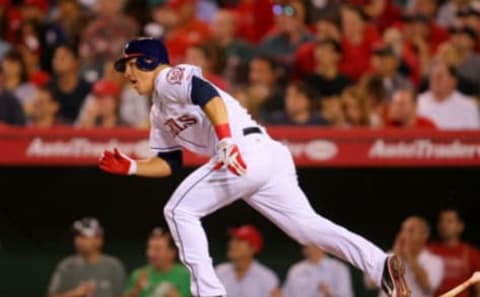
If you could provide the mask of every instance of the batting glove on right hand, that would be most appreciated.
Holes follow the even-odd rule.
[[[223,138],[217,145],[217,162],[214,167],[214,170],[218,170],[226,166],[228,170],[238,176],[242,176],[246,174],[247,166],[242,157],[239,150],[237,145],[233,142],[232,138]]]
[[[131,175],[135,174],[137,166],[136,162],[132,159],[120,152],[115,148],[113,152],[105,150],[101,157],[99,161],[99,167],[103,170],[110,173],[114,174],[125,175]]]

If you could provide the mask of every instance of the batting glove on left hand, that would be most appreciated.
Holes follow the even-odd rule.
[[[218,152],[217,153],[217,162],[214,167],[214,170],[218,170],[226,166],[228,170],[235,174],[235,175],[242,176],[246,174],[247,166],[242,157],[239,150],[237,145],[233,141],[231,138],[224,138],[218,143],[217,148]]]
[[[110,173],[114,174],[125,175],[130,175],[135,174],[137,167],[137,162],[120,152],[115,148],[113,152],[106,150],[104,152],[100,158],[99,163],[99,167],[103,170]]]

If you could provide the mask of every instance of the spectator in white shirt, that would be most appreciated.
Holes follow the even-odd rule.
[[[279,283],[278,278],[272,270],[255,260],[255,255],[261,250],[263,243],[263,239],[261,233],[253,225],[245,225],[230,231],[232,237],[229,243],[227,256],[231,262],[221,264],[216,267],[216,272],[220,280],[226,288],[227,296],[232,297],[276,297],[280,296]]]
[[[394,244],[393,251],[396,255],[402,256],[405,264],[405,276],[406,280],[409,285],[412,292],[412,296],[419,297],[433,297],[435,292],[439,287],[443,279],[444,271],[444,265],[441,258],[429,252],[426,247],[429,237],[430,231],[428,223],[424,218],[413,216],[406,219],[403,223],[400,231],[397,236]],[[382,291],[380,295],[382,297],[386,296]]]
[[[293,265],[288,272],[286,282],[283,288],[283,293],[282,297],[353,297],[351,277],[348,267],[340,261],[327,256],[322,250],[312,245],[303,247],[303,252],[306,259]]]
[[[437,61],[432,67],[430,75],[429,90],[419,96],[417,104],[417,114],[431,120],[440,129],[478,129],[480,123],[477,103],[471,98],[462,94],[456,89],[457,85],[457,77],[455,69],[446,65],[445,63]]]

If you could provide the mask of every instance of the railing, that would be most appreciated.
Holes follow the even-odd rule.
[[[413,167],[432,166],[480,166],[480,131],[452,131],[414,130],[328,129],[311,127],[307,128],[289,127],[268,127],[271,136],[285,143],[291,151],[298,166],[311,167],[330,167],[341,166],[348,167],[409,166]],[[141,158],[150,155],[148,136],[148,131],[118,128],[110,129],[81,130],[70,128],[58,128],[47,130],[5,127],[3,125],[0,129],[0,165],[41,165],[90,166],[95,165],[101,153],[106,148],[117,147],[124,152],[134,157]],[[205,162],[206,158],[186,151],[184,155],[184,166],[197,166]]]

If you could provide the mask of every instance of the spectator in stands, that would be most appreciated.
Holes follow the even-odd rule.
[[[313,245],[303,246],[303,253],[306,259],[300,262],[295,264],[289,269],[282,293],[282,297],[326,296],[345,297],[353,297],[352,282],[348,266],[337,260],[326,255],[324,251]]]
[[[35,96],[32,103],[31,119],[30,123],[32,127],[45,128],[49,128],[53,127],[58,124],[58,112],[60,108],[60,104],[53,95],[52,91],[46,87],[42,87],[37,89]]]
[[[4,88],[3,75],[0,71],[0,124],[17,125],[25,125],[26,121],[23,109],[19,101],[14,95]]]
[[[317,42],[314,50],[315,62],[315,72],[305,78],[305,80],[309,86],[319,91],[322,97],[338,96],[348,86],[352,84],[351,80],[341,73],[338,67],[342,56],[342,52],[341,45],[335,39],[324,39]]]
[[[439,45],[448,39],[448,31],[443,27],[439,25],[436,21],[437,12],[438,8],[438,0],[412,0],[412,10],[408,12],[413,19],[413,20],[423,36],[427,40],[430,47],[431,52],[435,53]]]
[[[221,9],[216,14],[213,22],[211,26],[213,40],[217,47],[221,48],[225,54],[226,62],[225,76],[229,84],[245,83],[247,81],[248,65],[249,61],[253,58],[254,53],[252,47],[247,43],[235,36],[235,26],[236,22],[233,12],[225,9]]]
[[[418,99],[417,110],[418,114],[431,120],[439,129],[475,129],[479,127],[479,116],[477,103],[471,98],[464,95],[457,91],[457,74],[455,69],[442,62],[436,62],[432,67],[431,71],[428,91],[420,95]]]
[[[225,65],[225,59],[224,52],[218,47],[214,43],[208,42],[202,44],[190,46],[187,50],[185,60],[186,63],[195,65],[199,66],[202,70],[203,76],[221,89],[228,90],[228,86],[226,82],[221,75]]]
[[[77,254],[68,257],[62,260],[53,273],[50,283],[48,292],[50,297],[88,296],[103,297],[116,297],[121,294],[125,279],[125,272],[122,264],[118,259],[102,253],[102,248],[104,241],[104,232],[102,227],[96,218],[84,218],[75,222],[73,226],[75,234],[74,242]]]
[[[269,114],[275,111],[284,110],[284,92],[279,82],[280,77],[279,68],[274,60],[267,56],[257,56],[250,61],[249,68],[249,79],[248,96],[253,108],[253,115],[260,119],[267,118]]]
[[[196,0],[172,0],[167,3],[177,16],[177,21],[174,28],[166,35],[166,44],[169,51],[170,59],[173,64],[183,61],[187,50],[190,46],[199,44],[209,39],[211,35],[210,28],[208,24],[198,19],[195,13],[196,9]]]
[[[28,81],[28,76],[26,66],[22,56],[20,52],[16,50],[11,50],[5,54],[5,56],[1,63],[3,75],[3,80],[4,88],[15,96],[20,101],[21,105],[25,108],[32,100],[35,93],[35,86]]]
[[[271,28],[273,24],[273,17],[272,10],[273,0],[265,0],[261,1],[255,0],[239,0],[233,9],[237,22],[237,36],[252,44],[258,44],[265,36]]]
[[[57,8],[52,18],[54,22],[60,27],[65,36],[65,41],[71,44],[78,45],[81,39],[82,31],[90,20],[91,16],[90,17],[86,10],[82,10],[80,3],[76,0],[59,0]]]
[[[121,124],[118,115],[118,105],[120,89],[118,85],[115,82],[106,80],[98,80],[93,87],[93,93],[87,98],[79,116],[76,126],[83,128],[92,128],[96,127],[107,128],[112,128]]]
[[[305,7],[303,1],[297,0],[290,0],[284,4],[278,3],[273,6],[273,12],[275,16],[276,33],[271,36],[267,36],[260,46],[260,52],[273,57],[279,62],[286,65],[293,65],[296,50],[303,44],[313,39],[312,38],[305,25],[305,20],[306,16]]]
[[[426,246],[430,235],[430,231],[428,223],[424,218],[413,216],[406,219],[403,223],[400,231],[397,235],[393,248],[394,253],[402,257],[405,264],[405,276],[406,280],[409,285],[412,292],[412,296],[419,297],[433,297],[441,282],[444,274],[444,266],[441,258],[429,252]],[[380,296],[387,296],[382,291]]]
[[[414,86],[416,87],[420,86],[422,75],[418,59],[417,54],[413,49],[406,44],[405,39],[403,35],[401,30],[395,26],[386,29],[383,34],[382,40],[385,46],[391,47],[396,56],[399,58],[399,63],[398,72],[404,76],[410,79]]]
[[[22,22],[31,24],[31,26],[35,27],[36,34],[25,34],[25,28],[22,24],[21,31],[21,40],[18,40],[31,51],[34,51],[38,54],[41,68],[46,71],[51,71],[51,62],[55,48],[60,44],[65,42],[65,37],[64,33],[58,25],[49,21],[47,17],[49,9],[49,0],[24,0],[21,8]]]
[[[480,36],[480,6],[477,1],[477,3],[472,3],[466,10],[465,22],[464,24],[469,27],[473,29],[476,33],[477,37]],[[477,44],[476,46],[477,52],[480,48],[480,40],[477,40]]]
[[[465,227],[465,221],[458,209],[449,207],[443,209],[439,212],[437,228],[439,241],[429,245],[430,251],[442,258],[445,266],[445,274],[442,282],[436,294],[440,295],[451,289],[471,276],[473,272],[480,270],[480,253],[478,249],[463,241],[461,237]],[[471,291],[467,290],[460,294],[459,297],[471,297],[480,295],[480,285],[474,286],[475,294]]]
[[[343,59],[340,68],[344,74],[352,80],[356,81],[366,72],[369,67],[372,46],[380,40],[380,36],[375,28],[367,25],[367,16],[360,6],[344,5],[342,9],[342,25],[343,37],[342,41]]]
[[[258,229],[251,225],[245,225],[231,230],[231,238],[228,248],[228,258],[230,262],[221,264],[216,267],[216,271],[217,275],[224,286],[229,297],[241,297],[245,296],[254,297],[274,297],[279,296],[279,282],[277,277],[272,270],[255,260],[255,255],[262,250],[263,243],[263,239],[262,235]]]
[[[272,114],[267,123],[275,125],[327,125],[326,121],[313,111],[313,103],[317,96],[317,94],[313,88],[305,83],[300,81],[289,83],[286,93],[285,104],[285,111],[278,111]]]
[[[340,23],[341,15],[341,10],[342,0],[327,0],[325,1],[306,1],[307,5],[306,7],[308,23],[315,23],[323,19],[328,19],[336,23]]]
[[[400,89],[395,91],[389,104],[388,117],[385,127],[409,128],[436,128],[433,122],[416,114],[416,100],[415,92],[411,89]]]
[[[376,128],[384,126],[384,121],[387,114],[388,106],[387,92],[384,85],[383,81],[381,77],[377,75],[370,75],[368,76],[364,76],[361,81],[357,85],[358,89],[357,93],[362,97],[366,97],[369,114],[369,125]]]
[[[370,120],[371,114],[367,95],[363,91],[357,87],[349,87],[343,91],[341,96],[342,104],[345,116],[345,126],[350,127],[370,127],[371,118]]]
[[[401,18],[401,11],[393,1],[385,0],[350,0],[350,2],[357,4],[363,4],[364,6],[365,12],[370,20],[380,32],[382,32],[389,27],[397,23]]]
[[[469,6],[470,0],[448,0],[443,3],[438,12],[437,17],[437,23],[441,26],[448,28],[456,25],[456,18],[457,12],[461,11]]]
[[[117,84],[120,88],[118,112],[119,122],[126,126],[140,128],[146,128],[149,124],[149,114],[150,108],[149,99],[145,96],[139,95],[131,85],[125,81],[122,74],[116,71],[113,66],[113,61],[109,61],[105,63],[103,73],[103,80],[111,81]]]
[[[475,95],[480,95],[480,91],[477,86],[480,86],[480,54],[476,53],[475,49],[477,42],[477,37],[476,32],[472,29],[468,27],[462,27],[460,28],[454,28],[451,32],[451,41],[452,45],[456,50],[459,59],[457,69],[458,74],[472,84],[472,85],[477,87]]]
[[[103,64],[113,56],[121,55],[125,43],[137,36],[139,30],[138,25],[134,20],[123,13],[124,0],[97,0],[95,6],[97,15],[95,19],[89,23],[83,32],[79,49],[82,62],[82,67],[86,71],[88,76],[93,80],[97,79],[101,74]]]
[[[154,297],[158,296],[173,297],[190,297],[190,282],[188,269],[176,262],[177,252],[175,245],[168,231],[163,230],[160,228],[155,228],[148,238],[146,254],[148,258],[148,264],[133,271],[127,283],[124,293],[121,297]]]
[[[82,106],[87,95],[91,89],[91,85],[84,80],[80,75],[79,70],[79,57],[75,48],[68,45],[61,45],[56,49],[52,63],[54,71],[55,77],[49,86],[52,90],[55,98],[60,102],[60,116],[63,122],[67,124],[71,124],[77,119],[81,106]]]
[[[314,39],[311,41],[306,43],[299,47],[295,54],[295,74],[297,78],[302,78],[314,71],[317,65],[315,63],[315,56],[314,51],[316,47],[318,41],[322,40],[331,39],[335,40],[337,42],[341,42],[341,34],[339,26],[339,22],[337,22],[329,18],[322,18],[315,22],[314,26],[315,32]]]
[[[413,89],[412,83],[405,77],[399,73],[400,58],[391,46],[380,44],[374,48],[373,55],[371,61],[372,66],[373,74],[378,76],[382,80],[386,94],[387,100],[390,100],[394,92],[400,89]]]
[[[345,128],[346,124],[345,115],[341,98],[338,96],[333,96],[331,97],[323,97],[320,102],[320,106],[321,116],[328,122],[329,126],[337,128]]]
[[[178,16],[176,12],[166,1],[162,0],[148,0],[148,7],[151,13],[152,21],[146,24],[143,29],[146,36],[160,38],[167,36],[170,31],[174,29],[178,22]]]

